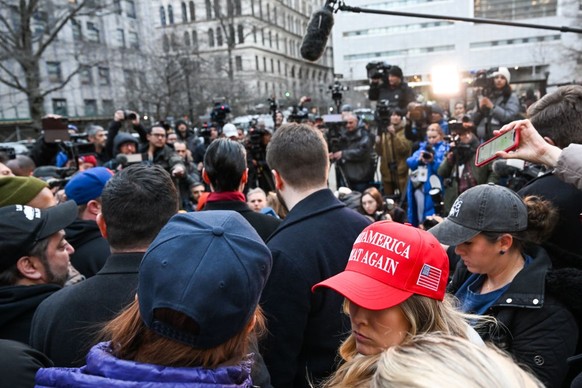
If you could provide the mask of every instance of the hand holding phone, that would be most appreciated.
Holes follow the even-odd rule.
[[[475,165],[479,167],[487,164],[500,157],[495,154],[499,151],[509,152],[515,149],[519,146],[519,132],[516,127],[513,129],[495,137],[483,143],[477,148],[475,161]]]

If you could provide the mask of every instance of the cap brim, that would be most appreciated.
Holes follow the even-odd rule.
[[[37,240],[40,240],[52,235],[70,225],[77,217],[78,210],[75,202],[71,200],[57,206],[41,210],[46,216],[46,221],[38,233]]]
[[[347,270],[340,273],[313,286],[312,291],[320,287],[327,287],[337,292],[355,304],[369,310],[383,310],[398,305],[414,294],[392,287],[361,273]]]
[[[429,232],[434,235],[441,244],[452,246],[458,245],[471,239],[481,232],[480,231],[462,226],[447,218],[444,221],[429,229]]]

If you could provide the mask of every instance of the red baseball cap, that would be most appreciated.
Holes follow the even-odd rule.
[[[362,231],[354,243],[346,269],[342,272],[313,286],[312,291],[319,287],[328,287],[343,295],[347,299],[361,307],[371,310],[382,310],[399,304],[414,294],[422,295],[437,300],[443,300],[449,273],[449,262],[447,254],[436,238],[429,233],[412,226],[389,221],[380,221],[372,224]]]

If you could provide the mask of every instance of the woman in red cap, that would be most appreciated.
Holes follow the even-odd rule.
[[[391,347],[405,343],[416,335],[437,332],[469,339],[479,344],[484,344],[465,320],[466,316],[456,310],[445,295],[449,272],[449,262],[446,253],[437,240],[429,233],[411,226],[387,221],[373,223],[361,233],[354,243],[346,269],[342,272],[314,286],[313,289],[326,286],[346,297],[344,308],[351,321],[351,333],[338,350],[345,363],[324,383],[324,387],[345,386],[369,386],[382,352]]]

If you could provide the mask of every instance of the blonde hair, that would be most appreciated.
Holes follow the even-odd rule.
[[[463,338],[442,333],[431,333],[413,337],[405,343],[389,348],[379,358],[377,369],[370,386],[376,388],[404,387],[409,388],[448,387],[457,388],[474,387],[478,388],[499,387],[505,386],[522,388],[537,387],[543,387],[542,383],[530,373],[520,368],[509,355],[492,346],[478,346]]]
[[[111,339],[111,351],[114,356],[120,359],[165,366],[176,367],[192,367],[215,368],[221,364],[227,363],[233,365],[245,359],[248,353],[250,339],[252,335],[248,332],[254,326],[253,331],[260,336],[266,331],[266,323],[262,311],[259,306],[250,322],[242,331],[222,344],[212,349],[197,349],[158,334],[147,327],[141,318],[138,301],[136,300],[104,327],[101,334],[101,339]],[[186,331],[196,331],[198,328],[195,322],[183,314],[169,309],[162,309],[155,312],[156,318],[171,324]]]
[[[410,330],[404,339],[403,345],[418,335],[435,332],[441,332],[446,334],[463,338],[468,338],[469,325],[466,320],[475,318],[457,310],[454,306],[454,297],[446,295],[444,300],[440,301],[427,297],[414,294],[399,305],[410,325]],[[380,354],[364,356],[358,353],[356,349],[356,339],[351,333],[339,348],[339,354],[345,362],[338,369],[322,386],[327,387],[348,387],[369,385],[374,374]],[[348,314],[350,301],[346,300],[344,304],[344,313]]]

